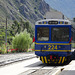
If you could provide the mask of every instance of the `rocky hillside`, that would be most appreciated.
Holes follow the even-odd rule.
[[[8,19],[8,24],[11,24],[13,21],[14,20],[20,21],[21,17],[24,21],[28,21],[27,20],[31,22],[31,23],[35,23],[35,21],[36,21],[43,18],[46,12],[50,11],[50,8],[48,4],[43,0],[0,0],[0,23],[1,25],[5,24],[6,16]]]

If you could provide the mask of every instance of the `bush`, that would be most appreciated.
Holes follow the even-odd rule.
[[[3,43],[2,47],[0,47],[0,54],[5,54],[7,51],[6,47]]]
[[[35,48],[35,43],[33,42],[31,46],[31,49],[34,50]]]
[[[12,44],[14,49],[19,49],[16,51],[22,52],[23,51],[27,51],[30,46],[30,45],[32,42],[32,38],[31,38],[29,33],[28,33],[26,29],[24,31],[19,34],[15,34],[17,35],[13,38]]]
[[[10,52],[12,53],[16,53],[16,51],[14,50],[12,51]]]

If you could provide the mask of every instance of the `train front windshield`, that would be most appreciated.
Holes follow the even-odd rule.
[[[64,42],[68,42],[69,40],[69,27],[50,27],[52,28],[48,27],[38,27],[37,30],[37,41],[50,41],[51,39],[51,41]],[[51,30],[50,31],[50,29],[51,29]],[[49,32],[50,32],[50,33],[49,34]],[[51,35],[50,36],[50,34],[51,34]]]
[[[49,41],[49,28],[47,27],[38,27],[37,30],[37,40],[40,41]]]
[[[53,29],[52,27],[51,33],[52,31],[51,37],[52,35],[51,40],[52,41],[61,41],[59,42],[63,41],[61,42],[66,41],[66,42],[69,41],[69,28],[67,27],[54,27]]]

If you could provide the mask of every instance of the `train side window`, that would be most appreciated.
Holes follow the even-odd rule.
[[[75,42],[75,28],[73,27],[72,26],[71,32],[72,38],[72,42]]]
[[[47,27],[38,27],[37,30],[37,40],[40,41],[49,41],[49,28]]]

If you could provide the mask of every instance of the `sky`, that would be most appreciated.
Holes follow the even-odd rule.
[[[50,6],[51,7],[54,9],[55,9],[61,12],[67,17],[71,19],[73,19],[75,16],[75,0],[45,0]]]

